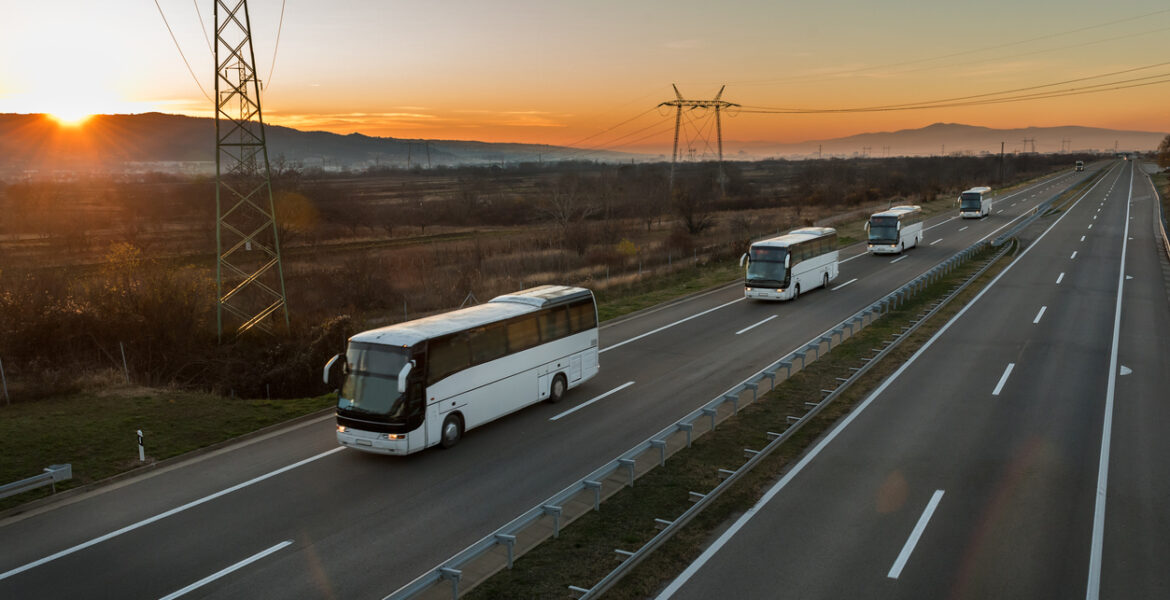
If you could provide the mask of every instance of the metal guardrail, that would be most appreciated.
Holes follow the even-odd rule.
[[[52,485],[55,494],[55,482],[67,480],[72,478],[71,463],[59,465],[52,465],[44,470],[42,474],[0,486],[0,499],[18,494],[48,485]]]
[[[845,331],[852,335],[892,309],[900,306],[927,286],[955,269],[988,244],[983,240],[963,250],[817,336],[684,417],[511,521],[389,595],[383,600],[409,600],[425,596],[458,598],[464,572],[474,573],[477,583],[504,568],[511,568],[515,559],[549,537],[558,537],[562,528],[591,510],[599,510],[601,502],[628,486],[632,487],[638,477],[663,464],[668,456],[691,445],[694,438],[715,429],[719,422],[739,412],[741,396],[750,390],[752,403],[757,400],[761,383],[767,378],[772,389],[782,368],[785,378],[791,376],[797,358],[803,370],[809,351],[818,357],[823,345],[830,351],[836,335],[838,343],[845,339]],[[449,584],[450,596],[439,589]],[[789,424],[789,431],[804,420]]]

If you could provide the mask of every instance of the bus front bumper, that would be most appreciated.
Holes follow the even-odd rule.
[[[408,446],[406,434],[385,434],[356,430],[339,426],[337,433],[337,440],[340,445],[367,452],[390,455],[404,455],[408,453]],[[397,436],[397,439],[388,439],[388,436]]]
[[[893,254],[901,252],[897,244],[868,244],[868,250],[875,254]]]

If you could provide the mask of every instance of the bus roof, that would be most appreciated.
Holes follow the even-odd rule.
[[[921,212],[921,207],[918,205],[901,205],[892,207],[884,211],[872,214],[872,217],[887,216],[893,217],[915,212]]]
[[[836,234],[835,228],[821,227],[807,227],[794,230],[784,235],[759,241],[752,244],[754,246],[786,247],[800,242]]]
[[[978,187],[973,187],[969,189],[964,191],[963,193],[986,193],[991,191],[991,187],[982,186]]]
[[[591,296],[591,292],[584,288],[546,285],[496,297],[487,303],[391,325],[359,333],[351,337],[349,341],[399,346],[412,346],[425,340],[477,327],[535,311],[546,307],[559,305]]]

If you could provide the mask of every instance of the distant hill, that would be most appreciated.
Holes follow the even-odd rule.
[[[214,119],[156,113],[127,115],[95,115],[80,128],[64,127],[42,114],[0,114],[0,172],[104,170],[170,170],[196,172],[214,172]],[[615,152],[582,151],[571,148],[547,145],[445,140],[417,140],[300,130],[269,125],[266,130],[270,160],[284,159],[307,167],[336,168],[362,168],[381,165],[395,166],[420,165],[431,165],[454,165],[571,160],[627,161],[640,155]]]
[[[1072,152],[1111,151],[1116,147],[1121,151],[1147,151],[1156,149],[1167,134],[1163,132],[1128,131],[1075,126],[998,129],[950,123],[936,123],[925,127],[888,132],[867,133],[841,138],[807,141],[798,143],[750,142],[724,141],[725,155],[757,158],[770,157],[817,156],[819,146],[821,156],[848,156],[861,155],[867,146],[870,157],[905,155],[919,155],[999,153],[1003,141],[1004,152],[1033,151],[1033,143],[1024,148],[1024,138],[1035,140],[1034,151],[1041,153],[1055,153],[1067,149]]]

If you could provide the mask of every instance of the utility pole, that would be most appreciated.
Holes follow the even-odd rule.
[[[427,160],[427,170],[431,169],[431,156],[429,146],[429,140],[425,140],[425,144]]]
[[[1004,152],[1005,142],[1001,140],[1001,149],[999,157],[999,184],[1002,185],[1004,180]]]
[[[225,313],[232,319],[237,336],[253,328],[273,332],[273,320],[282,312],[285,328],[290,324],[271,183],[265,131],[261,110],[260,83],[256,76],[254,55],[246,0],[240,0],[232,9],[220,0],[214,6],[215,44],[216,165],[217,329],[219,340],[223,339]]]
[[[672,84],[676,96],[675,100],[660,103],[659,106],[667,106],[676,108],[675,130],[669,184],[669,193],[673,196],[675,165],[678,159],[678,146],[683,108],[713,108],[715,113],[719,168],[719,179],[721,187],[725,184],[723,169],[723,161],[721,123],[721,111],[731,107],[739,107],[740,105],[720,100],[725,87],[723,85],[712,100],[687,100],[683,98],[676,85]],[[693,158],[694,149],[690,148],[690,152]]]

